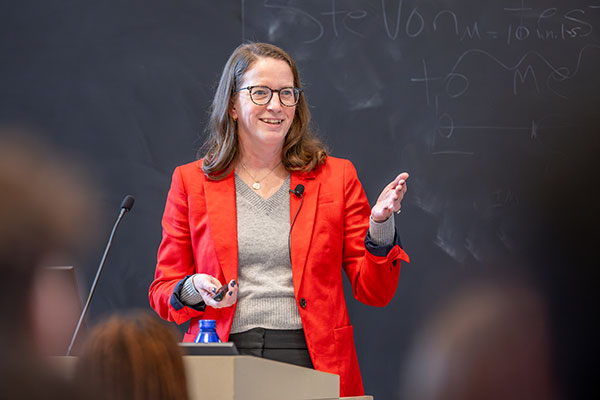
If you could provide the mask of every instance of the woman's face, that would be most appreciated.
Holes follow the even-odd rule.
[[[233,118],[237,120],[239,140],[246,149],[251,148],[256,152],[267,147],[282,147],[287,133],[292,123],[295,114],[296,106],[290,107],[282,106],[278,94],[274,92],[270,101],[265,105],[257,105],[252,102],[249,90],[242,90],[234,95],[230,113]],[[285,61],[272,58],[263,57],[256,60],[243,76],[240,88],[251,86],[265,86],[277,90],[282,88],[295,86],[292,70]]]

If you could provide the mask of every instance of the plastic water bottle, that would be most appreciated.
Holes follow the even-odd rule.
[[[197,343],[220,343],[221,341],[218,336],[216,330],[216,320],[205,320],[201,319],[199,322],[199,331],[197,336],[194,342]]]

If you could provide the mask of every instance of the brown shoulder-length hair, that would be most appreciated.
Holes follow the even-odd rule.
[[[78,381],[85,382],[101,393],[107,398],[119,400],[186,400],[188,396],[182,353],[177,343],[177,337],[172,328],[147,311],[136,311],[138,312],[120,316],[113,316],[93,329],[83,347],[77,363],[75,376]]]
[[[212,103],[208,125],[206,130],[208,137],[199,152],[199,157],[204,158],[202,168],[207,177],[217,180],[221,179],[230,173],[233,163],[240,151],[237,130],[237,125],[229,113],[233,95],[245,73],[258,58],[272,58],[285,61],[290,67],[293,74],[295,87],[302,88],[297,67],[292,58],[282,49],[269,43],[244,43],[236,48],[225,65]],[[285,139],[282,151],[282,163],[288,171],[302,171],[309,172],[318,165],[324,162],[327,156],[327,150],[324,144],[318,140],[310,126],[310,113],[303,93],[301,95],[296,108],[294,118]]]

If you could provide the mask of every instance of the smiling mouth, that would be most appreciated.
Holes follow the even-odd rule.
[[[281,119],[272,119],[260,118],[261,121],[271,125],[279,125],[284,121]]]

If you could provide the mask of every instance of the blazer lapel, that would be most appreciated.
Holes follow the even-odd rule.
[[[291,260],[295,293],[299,293],[299,290],[306,264],[309,250],[312,238],[314,223],[316,213],[320,182],[316,180],[314,171],[308,174],[296,172],[292,172],[290,185],[292,190],[299,184],[304,185],[303,201],[302,206],[292,228],[291,235]],[[290,223],[292,223],[294,217],[300,206],[301,200],[299,196],[292,194],[290,196]]]
[[[235,186],[234,172],[232,171],[227,177],[219,181],[205,180],[204,185],[207,210],[210,228],[218,259],[224,275],[225,283],[232,279],[237,279],[238,265],[237,226],[236,209]]]

